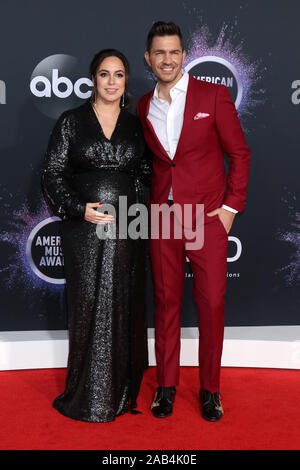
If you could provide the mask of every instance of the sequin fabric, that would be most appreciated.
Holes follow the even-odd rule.
[[[121,110],[111,139],[106,138],[90,103],[86,103],[78,108],[62,113],[51,134],[42,170],[42,186],[45,197],[53,213],[61,218],[61,236],[66,284],[69,339],[69,351],[65,391],[53,401],[53,407],[66,416],[83,421],[98,422],[112,421],[129,410],[134,410],[144,371],[148,363],[145,293],[146,273],[147,239],[118,239],[118,216],[116,220],[116,239],[99,239],[96,233],[97,225],[84,220],[86,202],[99,202],[113,204],[118,215],[119,196],[126,195],[128,205],[143,201],[143,183],[149,184],[151,163],[144,141],[139,119],[127,111]]]

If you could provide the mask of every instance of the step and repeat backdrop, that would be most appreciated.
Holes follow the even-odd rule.
[[[60,220],[51,213],[43,198],[40,185],[40,171],[49,136],[56,120],[63,111],[78,106],[90,97],[92,88],[88,68],[94,54],[104,48],[118,48],[128,57],[131,67],[130,89],[133,95],[133,113],[138,98],[156,86],[143,58],[147,33],[155,20],[175,21],[182,29],[186,51],[185,69],[198,79],[228,86],[235,104],[252,154],[252,161],[246,210],[237,216],[229,237],[226,306],[226,326],[265,325],[300,325],[299,281],[300,277],[300,199],[299,188],[300,166],[300,68],[299,55],[300,31],[299,26],[300,4],[298,0],[237,1],[233,0],[154,0],[150,2],[130,1],[101,2],[97,0],[81,1],[2,0],[0,6],[1,25],[0,34],[0,148],[1,156],[0,189],[0,291],[1,306],[0,331],[66,329],[67,321],[63,253],[60,246]],[[193,275],[187,259],[182,314],[182,327],[197,326],[197,313],[192,295]],[[147,298],[149,327],[153,326],[153,290],[150,266],[148,266]]]

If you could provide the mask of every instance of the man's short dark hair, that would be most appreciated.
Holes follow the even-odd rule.
[[[183,51],[185,49],[184,48],[182,36],[181,31],[178,25],[172,22],[167,22],[159,21],[154,23],[150,30],[148,34],[147,41],[147,49],[148,53],[150,53],[152,42],[154,37],[157,36],[169,36],[176,35],[179,37],[182,48]]]

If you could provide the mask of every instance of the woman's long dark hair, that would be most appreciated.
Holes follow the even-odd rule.
[[[128,86],[129,81],[130,69],[129,63],[126,57],[119,51],[115,49],[105,49],[98,52],[94,57],[90,65],[90,75],[92,80],[94,80],[96,84],[96,74],[99,67],[105,58],[110,57],[115,57],[119,58],[122,62],[125,70],[125,88],[124,101],[124,105],[123,109],[128,109],[131,105],[132,101],[132,97],[129,91]],[[93,99],[95,91],[94,89],[91,99]],[[120,105],[121,107],[121,100]]]

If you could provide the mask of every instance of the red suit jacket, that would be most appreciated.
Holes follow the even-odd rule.
[[[137,112],[142,124],[146,143],[153,154],[153,164],[150,203],[163,203],[167,201],[171,185],[172,185],[174,203],[185,204],[199,203],[204,205],[206,213],[219,207],[224,204],[239,211],[244,210],[249,172],[250,152],[244,137],[235,106],[231,99],[228,89],[223,85],[217,85],[197,80],[190,75],[187,93],[182,130],[174,159],[170,159],[159,141],[151,124],[147,117],[153,90],[139,99],[137,106]],[[223,153],[224,151],[230,160],[230,168],[226,178]],[[210,116],[197,119],[193,119],[199,113],[206,113]]]

